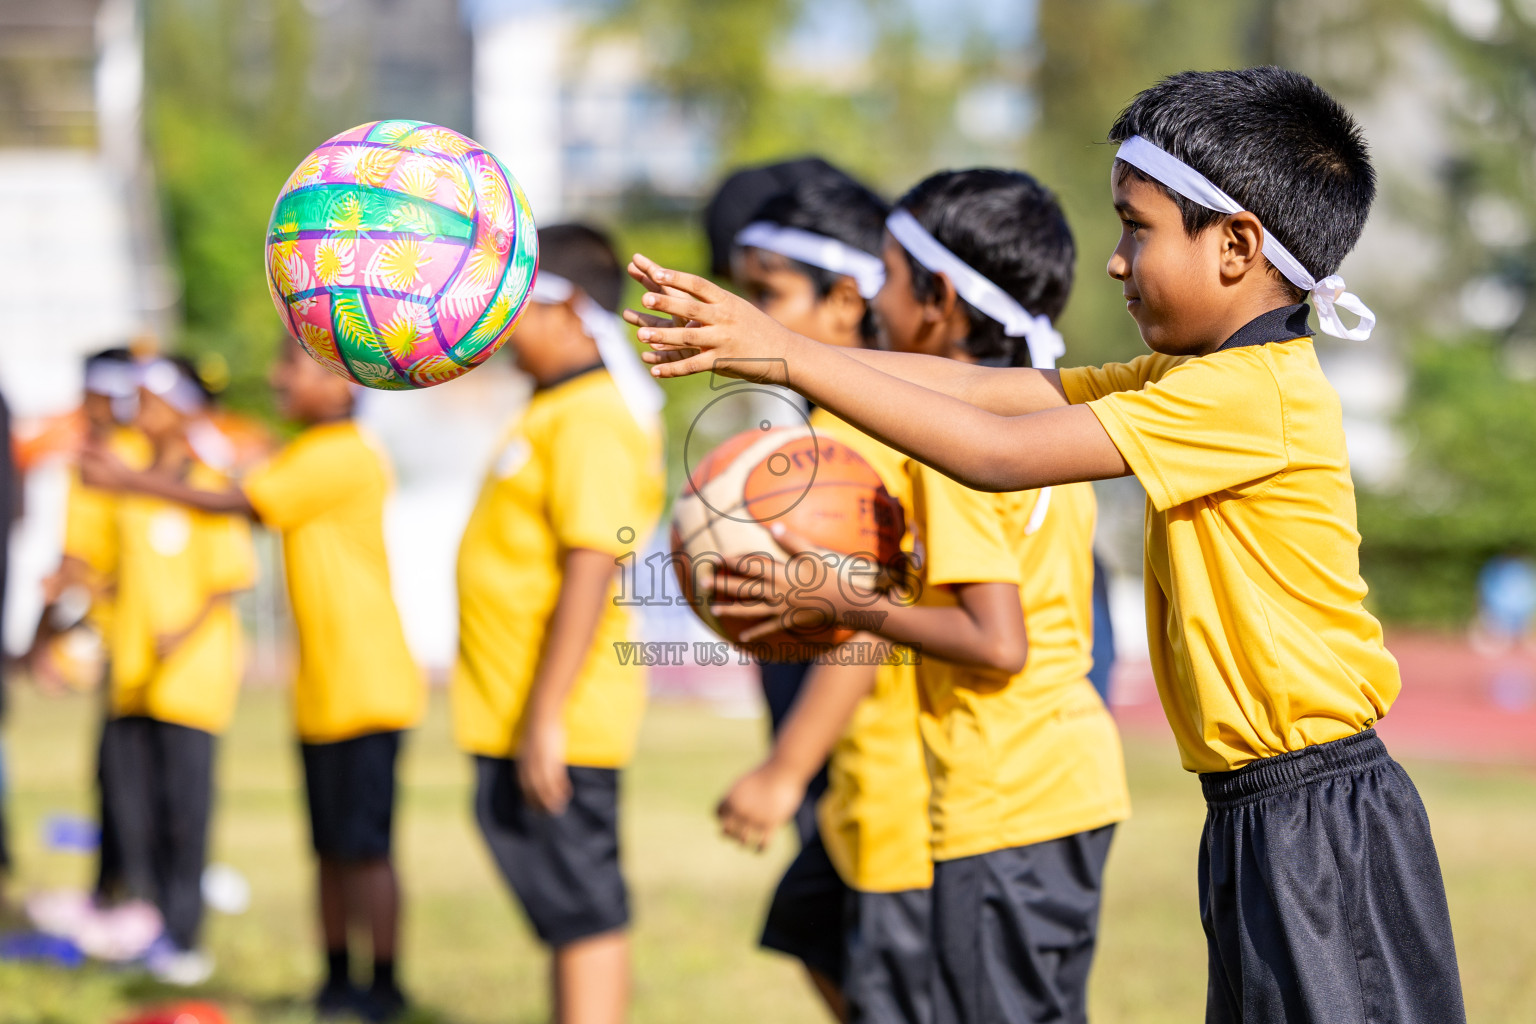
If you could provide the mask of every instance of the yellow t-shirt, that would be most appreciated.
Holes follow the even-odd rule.
[[[645,543],[660,513],[663,500],[662,438],[659,424],[637,424],[607,371],[597,368],[535,393],[520,419],[511,426],[491,468],[463,536],[458,561],[460,644],[451,689],[457,743],[472,753],[498,757],[515,757],[520,743],[524,707],[541,658],[548,620],[559,596],[565,554],[574,547],[611,553],[616,560]],[[568,764],[619,768],[631,757],[645,703],[645,675],[639,664],[620,658],[614,644],[632,640],[628,609],[608,600],[585,663],[565,707]]]
[[[1359,571],[1356,507],[1337,395],[1322,374],[1310,339],[1222,350],[1196,359],[1146,355],[1126,364],[1064,370],[1061,379],[1070,402],[1088,403],[1147,492],[1145,568],[1149,648],[1159,691],[1187,769],[1198,772],[1229,770],[1263,758],[1356,734],[1385,715],[1401,687],[1397,664],[1385,648],[1380,625],[1363,606],[1366,588]]]
[[[1092,663],[1092,541],[1097,509],[1090,484],[993,495],[972,491],[928,467],[913,462],[914,493],[923,584],[920,604],[956,605],[951,583],[1009,582],[1018,585],[1028,643],[1027,661],[1020,673],[1003,682],[925,654],[917,667],[923,733],[933,791],[931,809],[934,860],[948,860],[1051,840],[1124,820],[1130,812],[1118,730],[1086,675]]]
[[[331,743],[367,733],[407,729],[419,720],[425,699],[424,681],[407,648],[399,614],[393,598],[383,532],[384,503],[392,480],[386,459],[355,423],[348,421],[311,427],[269,462],[251,472],[241,488],[263,523],[281,533],[288,590],[299,640],[299,664],[293,694],[297,733],[307,743]]]
[[[63,554],[79,560],[90,570],[94,592],[89,619],[104,638],[110,638],[112,626],[113,588],[111,569],[117,559],[116,496],[114,492],[86,486],[81,481],[77,471],[71,471],[66,496],[66,508]],[[140,469],[147,465],[151,457],[149,443],[142,433],[131,428],[121,427],[113,431],[107,442],[108,450],[133,469]]]
[[[156,652],[157,638],[177,634],[192,625],[207,606],[210,597],[246,589],[254,584],[256,569],[249,526],[243,516],[204,513],[145,495],[123,494],[116,501],[116,556],[109,568],[118,581],[112,636],[112,712],[114,716],[145,716],[214,733],[222,731],[232,714],[242,670],[241,631],[232,601],[221,601],[163,661]],[[209,491],[228,488],[228,480],[204,465],[194,464],[187,478],[192,486]]]
[[[817,808],[820,834],[831,861],[846,885],[864,892],[893,892],[927,888],[933,883],[928,816],[929,785],[919,730],[915,664],[906,662],[877,666],[873,691],[860,702],[849,725],[832,752],[828,772],[829,785]],[[903,508],[911,538],[913,509],[907,457],[818,408],[809,420],[816,433],[841,441],[868,461]]]

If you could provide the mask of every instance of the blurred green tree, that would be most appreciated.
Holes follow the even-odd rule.
[[[1386,215],[1411,221],[1430,243],[1434,284],[1386,311],[1396,322],[1411,376],[1399,428],[1410,445],[1405,470],[1391,487],[1361,494],[1362,563],[1376,608],[1389,622],[1444,627],[1465,625],[1476,609],[1476,573],[1489,558],[1510,549],[1536,550],[1536,312],[1531,299],[1536,280],[1536,92],[1536,5],[1485,3],[1386,5],[1374,2],[1371,39],[1417,56],[1412,64],[1420,123],[1436,134],[1442,147],[1438,163],[1418,188],[1404,187],[1399,170],[1378,159]],[[1358,59],[1353,62],[1331,61],[1333,67],[1358,66],[1363,90],[1382,87],[1371,79],[1384,65]]]
[[[1405,426],[1415,441],[1403,484],[1388,491],[1361,491],[1362,564],[1372,589],[1373,606],[1383,618],[1395,623],[1437,626],[1463,626],[1475,611],[1476,575],[1488,558],[1512,550],[1536,552],[1536,385],[1509,374],[1503,346],[1484,337],[1455,343],[1425,341],[1415,348]]]
[[[192,357],[219,356],[229,369],[226,402],[240,410],[267,413],[272,409],[264,374],[282,332],[266,290],[263,268],[263,240],[272,202],[285,179],[313,143],[326,110],[315,105],[307,88],[310,57],[308,18],[299,0],[153,0],[145,5],[146,109],[147,134],[182,283],[183,329],[174,346]]]

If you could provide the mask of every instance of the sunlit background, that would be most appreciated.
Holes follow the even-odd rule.
[[[1536,656],[1519,631],[1488,629],[1488,603],[1501,600],[1489,564],[1520,567],[1536,544],[1536,0],[615,0],[605,3],[469,0],[0,0],[0,387],[11,406],[26,483],[25,513],[14,531],[4,639],[12,654],[25,649],[40,610],[39,580],[57,564],[69,446],[62,426],[78,404],[82,355],[138,338],[192,356],[221,379],[233,433],[282,435],[264,378],[281,333],[261,276],[264,227],[278,188],[300,158],[324,138],[364,121],[393,116],[442,123],[479,139],[519,177],[541,224],[582,217],[611,228],[624,246],[700,272],[708,264],[698,211],[728,169],[809,154],[825,156],[892,198],[932,170],[988,163],[1027,168],[1059,193],[1079,241],[1078,285],[1063,321],[1068,365],[1132,357],[1142,346],[1103,267],[1118,230],[1107,196],[1109,122],[1138,89],[1175,70],[1280,63],[1311,75],[1360,116],[1382,181],[1379,202],[1344,276],[1380,317],[1369,343],[1318,340],[1325,367],[1343,400],[1373,610],[1386,621],[1410,685],[1391,741],[1414,757],[1536,765]],[[453,556],[492,443],[528,390],[503,358],[462,379],[421,393],[369,395],[361,415],[391,449],[399,481],[389,517],[392,568],[411,646],[436,679],[455,654]],[[1099,551],[1109,569],[1119,653],[1114,700],[1127,732],[1163,744],[1141,636],[1141,496],[1133,480],[1102,486]],[[251,691],[282,684],[289,665],[281,582],[272,570],[244,611],[255,644]],[[1536,948],[1528,940],[1488,991],[1468,999],[1491,1022],[1536,1019]],[[656,688],[738,715],[753,712],[750,672],[658,674]],[[1508,857],[1536,862],[1536,787],[1519,767],[1497,781],[1525,801]],[[668,385],[673,490],[680,482],[679,439],[704,396],[702,381]],[[1536,877],[1476,876],[1536,912]],[[687,635],[695,627],[682,611],[650,620],[653,635]],[[1164,1020],[1130,1000],[1108,1019]],[[1455,775],[1444,792],[1482,791]],[[1508,950],[1503,929],[1486,948]]]

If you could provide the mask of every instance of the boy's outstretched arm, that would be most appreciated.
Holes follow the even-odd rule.
[[[854,714],[858,704],[874,688],[877,666],[819,663],[811,669],[766,761],[736,781],[715,809],[725,835],[757,851],[764,849],[774,833],[791,819],[803,799],[807,785],[823,765]],[[870,638],[861,633],[849,642]]]
[[[665,326],[668,321],[627,310],[626,318],[640,326],[639,339],[655,348],[653,374],[663,378],[707,371],[792,387],[820,406],[881,441],[975,489],[986,491],[1011,491],[1126,475],[1130,469],[1092,411],[1084,406],[1056,407],[1016,416],[1002,416],[887,373],[836,348],[795,335],[740,298],[699,277],[663,268],[637,253],[634,267],[664,289],[643,296],[648,309],[687,322],[687,326]]]
[[[238,488],[216,491],[195,488],[181,480],[150,472],[133,470],[104,448],[88,448],[81,457],[81,478],[87,485],[107,490],[123,491],[150,495],[208,512],[242,514],[254,519],[258,518],[246,495]]]
[[[857,348],[842,349],[847,356],[892,376],[963,401],[999,415],[1019,415],[1068,405],[1057,371],[1018,367],[985,367],[943,357]],[[667,292],[633,262],[627,267],[632,277],[650,292]],[[657,352],[647,362],[671,361],[672,352]],[[674,320],[672,326],[684,326],[684,321]],[[629,321],[642,326],[641,320],[631,317]]]

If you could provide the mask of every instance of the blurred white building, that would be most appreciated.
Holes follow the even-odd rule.
[[[651,79],[642,49],[634,38],[596,32],[594,5],[543,0],[462,0],[474,42],[474,137],[502,159],[522,183],[539,221],[546,223],[569,217],[613,212],[625,197],[637,193],[673,198],[698,196],[710,187],[716,153],[708,120],[672,100]]]
[[[177,291],[161,238],[150,169],[141,148],[142,38],[135,0],[8,0],[0,6],[0,222],[7,226],[7,243],[0,247],[0,384],[21,432],[41,418],[62,414],[78,405],[84,354],[123,343],[139,332],[163,333],[174,320]],[[40,607],[38,580],[56,565],[61,538],[64,467],[44,464],[28,476],[23,519],[14,532],[4,637],[12,651],[26,643]]]

